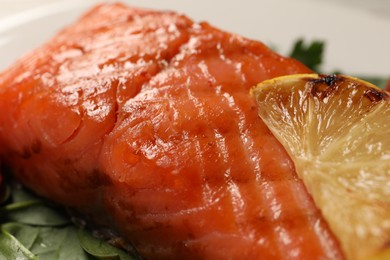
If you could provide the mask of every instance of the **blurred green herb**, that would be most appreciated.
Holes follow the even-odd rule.
[[[290,57],[300,61],[304,64],[310,69],[317,73],[336,74],[344,74],[340,71],[330,72],[332,73],[326,72],[321,71],[321,65],[324,61],[325,49],[325,41],[319,40],[315,40],[311,42],[305,42],[303,38],[299,38],[299,39],[295,41],[289,55]],[[371,83],[379,87],[384,89],[387,85],[388,79],[383,77],[374,76],[358,75],[353,75],[356,77],[362,79]]]
[[[309,68],[314,71],[319,73],[320,65],[322,64],[323,60],[324,53],[325,43],[322,41],[315,40],[310,43],[305,43],[303,39],[298,39],[294,44],[289,56],[297,60],[298,60],[304,64]]]

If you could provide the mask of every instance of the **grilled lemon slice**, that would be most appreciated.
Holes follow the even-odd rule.
[[[346,76],[306,74],[281,77],[263,82],[252,89],[258,105],[258,114],[286,149],[295,164],[296,170],[332,230],[338,239],[347,259],[390,259],[390,100],[389,93],[361,80]]]

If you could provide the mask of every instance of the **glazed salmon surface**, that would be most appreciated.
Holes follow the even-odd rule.
[[[150,259],[342,259],[338,244],[295,172],[293,164],[282,147],[258,117],[254,99],[249,94],[249,89],[261,81],[280,75],[310,72],[304,66],[293,60],[279,56],[261,43],[218,30],[206,23],[195,23],[186,17],[172,12],[160,12],[131,8],[118,4],[105,4],[93,8],[78,21],[62,31],[42,47],[28,54],[0,75],[0,144],[2,161],[13,169],[15,176],[24,184],[41,195],[80,212],[100,225],[109,226],[134,245],[141,255]]]

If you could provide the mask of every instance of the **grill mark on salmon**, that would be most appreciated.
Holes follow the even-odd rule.
[[[256,181],[261,181],[261,169],[259,164],[260,160],[260,156],[254,149],[254,142],[250,132],[248,124],[244,113],[236,104],[233,96],[231,96],[227,93],[224,93],[223,97],[226,99],[230,107],[236,114],[239,120],[238,126],[240,134],[241,141],[243,145],[246,155],[247,153],[247,160],[250,165],[251,169],[255,176]],[[263,193],[264,194],[258,194],[261,196],[257,196],[257,201],[261,201],[261,204],[270,205],[267,201],[267,196]],[[270,237],[266,239],[273,241],[271,243],[277,244],[277,234],[276,229],[272,233]],[[258,191],[256,190],[266,191],[270,192],[269,188],[265,186],[258,189],[256,184],[253,190],[254,195],[257,195]],[[261,217],[263,222],[266,218],[271,219],[272,213],[266,209],[266,215]],[[283,249],[278,245],[278,258],[283,259]],[[253,239],[256,234],[254,234]]]
[[[238,186],[234,183],[232,175],[232,170],[229,166],[224,169],[224,181],[227,185],[227,190],[230,197],[232,209],[233,213],[235,217],[235,221],[239,231],[242,235],[244,235],[242,231],[240,231],[240,225],[243,221],[244,207],[244,202]],[[222,162],[226,165],[228,165],[230,161],[228,148],[226,147],[226,143],[225,138],[218,130],[214,130],[214,136],[216,141],[217,147],[221,154]]]
[[[136,246],[141,255],[155,259],[239,259],[243,258],[270,259],[313,259],[317,258],[342,259],[339,246],[296,175],[291,162],[284,150],[257,116],[254,100],[249,97],[249,88],[260,81],[279,75],[307,72],[306,68],[295,61],[281,57],[260,43],[221,31],[205,23],[194,23],[184,16],[169,12],[159,12],[128,8],[119,4],[99,5],[39,49],[26,56],[0,76],[0,109],[9,113],[0,114],[0,143],[2,157],[7,164],[14,167],[16,176],[25,184],[38,193],[90,216],[105,213],[115,229]],[[16,154],[24,151],[28,147],[29,155],[22,158]]]
[[[275,229],[275,236],[277,236],[279,241],[283,244],[285,244],[285,247],[279,247],[279,252],[282,256],[284,252],[294,252],[295,248],[288,248],[289,244],[291,244],[291,237],[295,237],[297,236],[292,236],[288,234],[288,229],[286,229],[282,226],[277,226]],[[268,186],[264,186],[262,190],[266,190],[270,194],[269,198],[272,198],[272,201],[267,205],[271,205],[271,210],[269,213],[269,215],[273,221],[277,222],[280,215],[282,204],[274,199],[278,196],[275,196],[274,191],[271,186],[266,185]],[[237,111],[236,105],[235,105],[233,97],[231,97],[226,92],[223,96],[227,101],[232,109]],[[241,127],[240,132],[242,133],[245,132],[242,126],[242,121],[237,125]],[[296,256],[303,257],[297,253]],[[240,113],[236,113],[240,118]],[[242,140],[243,144],[246,140]],[[241,133],[241,138],[243,138],[243,136]],[[243,118],[241,115],[241,121]],[[288,187],[291,185],[287,185],[287,189]],[[245,136],[248,138],[248,135]],[[255,169],[251,169],[252,171]],[[259,160],[259,158],[256,159]],[[244,119],[245,121],[245,116]]]
[[[205,166],[205,162],[203,154],[205,154],[201,151],[204,151],[201,146],[201,144],[199,138],[202,138],[202,136],[195,136],[195,153],[197,160],[200,164],[200,175],[202,180],[203,180],[202,184],[203,192],[203,200],[206,204],[206,205],[210,203],[213,199],[213,195],[212,189],[209,185],[208,177],[207,177],[205,172],[206,172],[207,167]],[[205,112],[201,103],[191,91],[192,90],[188,87],[189,85],[190,84],[186,84],[186,90],[189,100],[193,105],[195,109],[193,110],[198,112],[197,113],[196,118],[200,118],[201,119],[205,116]],[[218,190],[214,191],[214,194],[218,193],[222,190],[222,186]]]

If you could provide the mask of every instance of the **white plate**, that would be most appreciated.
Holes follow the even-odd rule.
[[[364,74],[386,76],[390,76],[390,19],[375,16],[371,13],[330,3],[305,0],[244,0],[236,1],[214,0],[145,0],[141,1],[129,0],[124,1],[131,5],[167,10],[175,10],[186,14],[197,21],[207,21],[221,29],[240,34],[276,46],[278,51],[283,54],[287,54],[293,42],[299,37],[303,37],[308,40],[317,39],[326,40],[326,57],[323,69],[330,72],[336,69],[340,69],[349,74]],[[49,38],[65,25],[70,23],[97,1],[91,0],[76,1],[72,0],[63,0],[15,15],[0,21],[0,70],[5,68],[24,53],[40,44]]]

